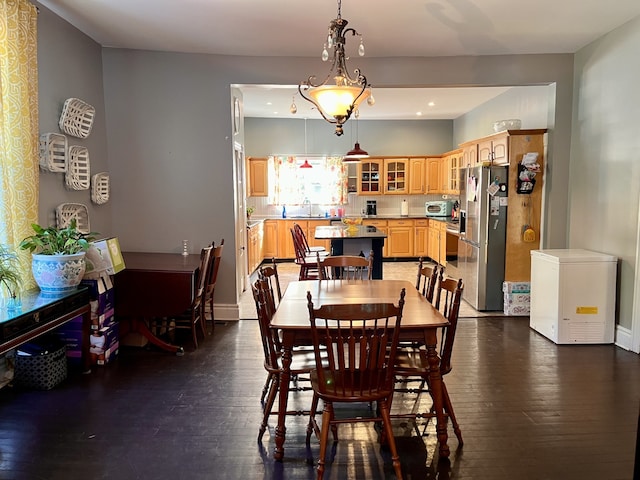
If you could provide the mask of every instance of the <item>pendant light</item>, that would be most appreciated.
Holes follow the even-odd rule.
[[[360,159],[369,157],[369,153],[361,148],[358,139],[358,130],[359,114],[359,110],[356,110],[355,114],[356,140],[355,144],[353,149],[348,152],[343,158],[343,163],[354,163],[360,161]]]
[[[305,158],[304,163],[299,167],[306,169],[313,168],[311,164],[308,162],[307,155],[307,120],[305,117],[304,122],[305,132],[304,136],[305,142]]]

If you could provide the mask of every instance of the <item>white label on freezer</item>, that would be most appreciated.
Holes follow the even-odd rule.
[[[500,206],[506,207],[508,204],[508,197],[499,197]]]

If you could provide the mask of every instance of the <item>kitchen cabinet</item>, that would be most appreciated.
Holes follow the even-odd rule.
[[[363,219],[363,225],[371,225],[376,227],[376,229],[388,235],[387,220],[371,219]],[[389,240],[388,238],[384,240],[383,253],[383,257],[389,257]]]
[[[382,178],[384,161],[381,159],[373,159],[369,158],[360,162],[358,165],[358,194],[373,195],[382,194],[383,190],[382,185]]]
[[[409,219],[404,220],[388,220],[387,240],[389,244],[388,253],[390,257],[414,257],[414,221]]]
[[[494,165],[505,165],[509,163],[508,150],[508,142],[509,136],[507,131],[504,131],[486,138],[478,142],[478,160],[480,163],[489,162]]]
[[[439,193],[441,184],[440,173],[441,157],[428,157],[426,160],[426,188],[425,193],[429,194],[432,193]]]
[[[426,182],[426,158],[409,158],[409,194],[422,194],[425,192]]]
[[[278,228],[277,227],[278,234],[278,248],[277,246],[278,253],[277,257],[280,259],[295,259],[295,253],[292,236],[290,231],[293,227],[294,223],[299,223],[302,227],[302,222],[298,220],[277,220]],[[303,228],[306,228],[306,220],[304,224]]]
[[[358,193],[358,166],[356,163],[350,162],[346,164],[347,166],[347,185],[348,193]]]
[[[461,145],[462,149],[462,163],[460,168],[473,167],[478,164],[478,144],[475,142],[469,142]]]
[[[396,158],[392,159],[384,159],[384,194],[407,194],[409,190],[408,174],[409,174],[409,158]]]
[[[462,150],[458,150],[449,152],[445,155],[443,165],[443,175],[444,191],[441,193],[452,194],[459,194],[460,189],[459,184],[460,167],[462,162]]]
[[[278,220],[265,220],[264,223],[264,243],[263,241],[264,256],[263,258],[269,259],[278,257]]]
[[[428,219],[418,219],[414,221],[414,231],[415,235],[414,246],[414,257],[429,257],[428,244],[429,237],[428,234],[429,228]]]
[[[247,162],[248,166],[247,170],[248,184],[248,197],[268,196],[268,162],[267,158],[261,158],[249,157]]]
[[[263,256],[263,245],[264,227],[262,222],[261,222],[247,228],[247,250],[248,272],[253,273],[262,262]]]
[[[446,222],[439,220],[429,219],[428,240],[428,256],[434,261],[446,267],[446,251],[447,247],[446,240]]]
[[[315,231],[316,227],[321,226],[326,226],[330,225],[330,221],[322,219],[323,220],[307,220],[306,225],[301,225],[306,234],[307,240],[310,246],[323,246],[328,253],[331,247],[331,240],[315,240]]]

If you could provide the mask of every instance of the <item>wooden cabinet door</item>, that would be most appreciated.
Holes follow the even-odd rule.
[[[316,227],[321,226],[326,226],[330,225],[330,220],[310,220],[306,223],[308,224],[306,231],[307,240],[310,246],[320,246],[324,247],[326,251],[330,251],[330,240],[319,240],[315,239],[315,231]]]
[[[439,232],[438,237],[438,258],[439,262],[442,266],[446,266],[446,249],[447,245],[446,238],[446,222],[439,222],[440,224],[438,228]]]
[[[478,146],[477,142],[472,144],[468,144],[463,147],[462,154],[462,163],[460,168],[473,167],[478,164]]]
[[[409,162],[408,158],[400,158],[396,159],[384,159],[384,194],[407,194],[409,189],[408,177],[409,171]]]
[[[265,158],[255,158],[249,157],[248,162],[249,167],[247,172],[248,178],[248,183],[249,189],[248,196],[252,197],[261,196],[268,196],[268,160]]]
[[[419,219],[414,221],[415,226],[414,227],[415,238],[414,243],[414,256],[423,258],[428,256],[428,219]]]
[[[483,140],[478,145],[478,163],[491,162],[493,154],[492,140]]]
[[[494,138],[492,143],[493,157],[493,164],[502,165],[509,165],[508,147],[509,137],[505,134],[506,135],[496,138]]]
[[[426,161],[426,189],[425,193],[438,193],[440,185],[440,171],[441,157],[429,157]]]
[[[409,194],[422,194],[425,192],[426,172],[426,158],[411,158],[409,161]]]
[[[266,220],[264,223],[264,245],[263,258],[270,259],[278,257],[278,220]]]
[[[414,229],[413,220],[388,220],[389,257],[412,257],[414,254]]]
[[[371,195],[375,195],[382,194],[383,188],[382,189],[383,159],[369,159],[358,164],[358,194]]]
[[[307,221],[293,220],[278,220],[278,258],[285,259],[295,259],[295,253],[292,236],[290,230],[293,226],[294,223],[298,223],[304,231],[307,227]]]
[[[462,160],[462,152],[460,151],[452,154],[448,156],[448,175],[447,188],[449,194],[459,194],[460,190],[459,181],[460,171]]]

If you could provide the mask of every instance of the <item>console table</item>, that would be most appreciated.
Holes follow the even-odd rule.
[[[72,292],[56,295],[45,295],[38,288],[21,293],[21,307],[14,310],[8,310],[5,306],[0,311],[0,355],[54,329],[76,317],[82,315],[83,320],[82,325],[83,332],[82,339],[82,353],[83,369],[85,373],[90,372],[89,345],[89,340],[91,320],[90,315],[90,298],[88,288],[81,286]]]

